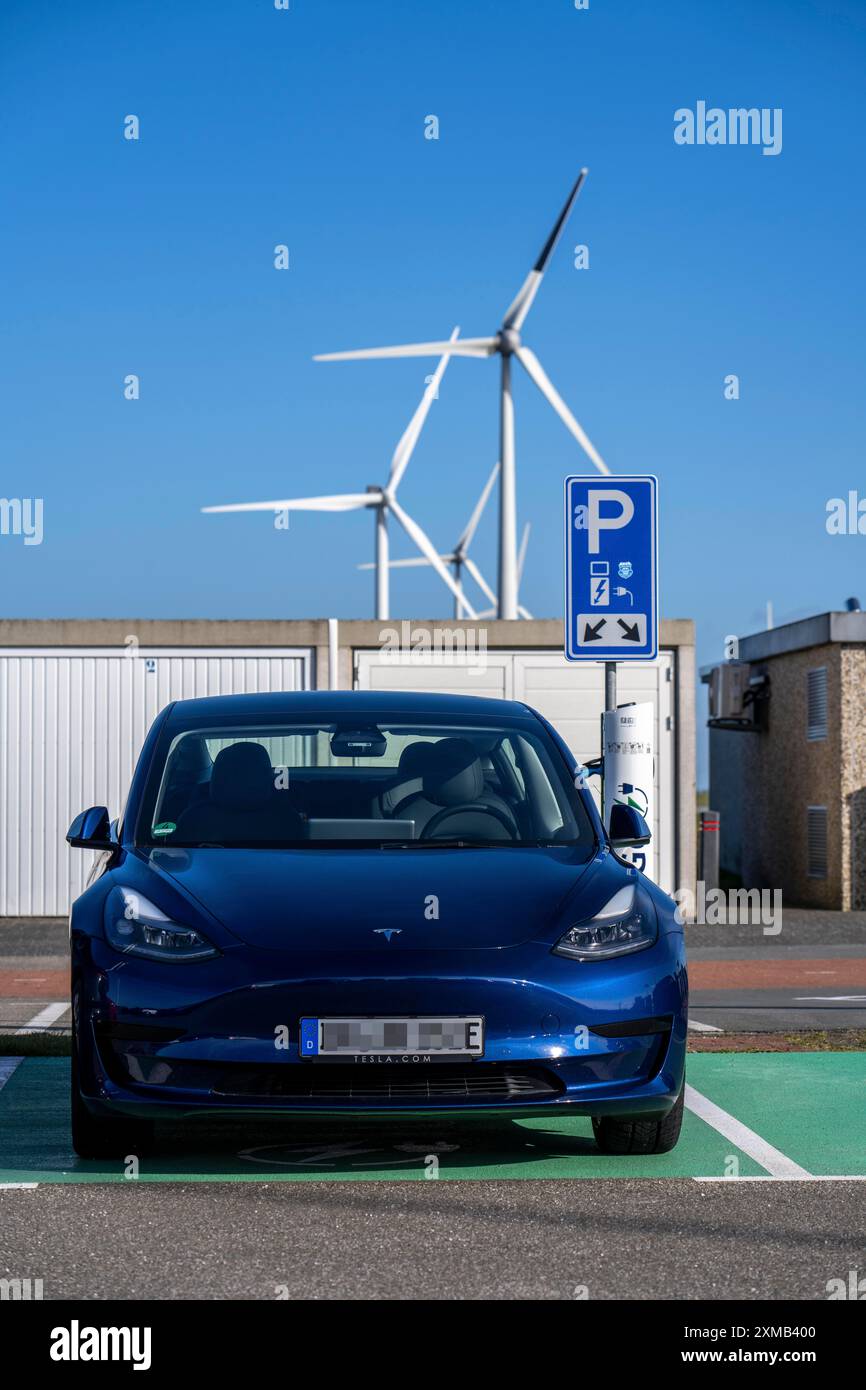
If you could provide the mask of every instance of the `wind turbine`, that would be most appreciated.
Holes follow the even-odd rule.
[[[474,536],[500,469],[498,462],[488,478],[464,530],[450,553],[440,554],[440,559],[451,567],[454,579],[461,591],[461,597],[455,596],[455,619],[464,618],[463,575],[464,569],[471,575],[494,608],[476,616],[495,616],[497,599],[479,568],[469,555],[468,550]],[[424,555],[393,560],[389,561],[391,569],[423,567],[430,563]],[[529,525],[526,526],[518,567],[521,576],[525,557],[525,543],[528,539]],[[368,562],[357,565],[360,570],[367,570],[375,567]],[[519,606],[520,617],[529,617],[528,611]]]
[[[516,357],[533,382],[561,419],[601,474],[609,474],[609,469],[549,379],[535,354],[522,343],[521,331],[552,255],[582,187],[588,171],[584,168],[580,173],[558,218],[538,258],[505,314],[498,332],[492,337],[454,339],[449,342],[430,342],[316,355],[315,361],[327,361],[448,355],[483,358],[499,354],[501,361],[500,425],[500,459],[501,463],[497,613],[500,618],[513,619],[518,616],[517,536],[514,413],[511,384],[511,360]]]
[[[389,554],[387,516],[390,512],[422,554],[464,606],[472,618],[475,614],[427,535],[397,501],[397,489],[410,460],[433,401],[437,398],[439,387],[449,360],[449,353],[443,353],[418,406],[394,451],[388,482],[384,487],[369,486],[365,492],[212,506],[201,508],[206,513],[270,511],[275,513],[294,510],[305,511],[338,512],[369,508],[375,511],[376,618],[389,618]],[[455,327],[449,343],[458,340],[459,328]]]

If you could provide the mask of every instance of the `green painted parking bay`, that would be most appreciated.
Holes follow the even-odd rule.
[[[199,1122],[184,1133],[168,1127],[161,1129],[159,1151],[142,1158],[137,1178],[144,1182],[195,1181],[427,1180],[628,1177],[762,1177],[786,1161],[812,1175],[866,1175],[866,1053],[770,1054],[690,1054],[688,1084],[708,1102],[709,1121],[687,1109],[679,1146],[669,1155],[616,1158],[598,1153],[588,1119],[549,1115],[528,1119],[464,1120],[452,1118],[314,1121],[293,1118],[271,1125]],[[120,1161],[78,1159],[71,1150],[68,1127],[68,1059],[28,1058],[19,1064],[0,1091],[0,1184],[128,1181],[131,1175]],[[712,1123],[722,1112],[734,1121],[733,1138]]]
[[[813,1175],[861,1176],[866,1174],[866,1052],[700,1054],[688,1057],[688,1077],[690,1084]]]

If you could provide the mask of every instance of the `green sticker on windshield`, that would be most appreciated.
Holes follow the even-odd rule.
[[[169,835],[176,830],[176,823],[167,821],[158,824],[152,827],[152,834],[155,836],[164,836]]]

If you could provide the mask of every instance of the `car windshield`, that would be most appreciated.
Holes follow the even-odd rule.
[[[559,749],[538,720],[487,723],[433,718],[380,719],[366,714],[360,721],[295,722],[288,720],[203,722],[164,729],[138,819],[136,844],[148,846],[247,848],[381,846],[389,848],[566,845],[594,849],[596,832]]]

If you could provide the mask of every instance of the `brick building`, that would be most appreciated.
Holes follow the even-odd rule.
[[[748,664],[747,677],[760,698],[748,708],[755,722],[750,730],[710,727],[710,805],[721,814],[721,868],[749,887],[782,889],[786,902],[835,909],[866,908],[866,612],[829,612],[739,639],[739,660]],[[711,669],[701,671],[703,681],[710,682]]]

